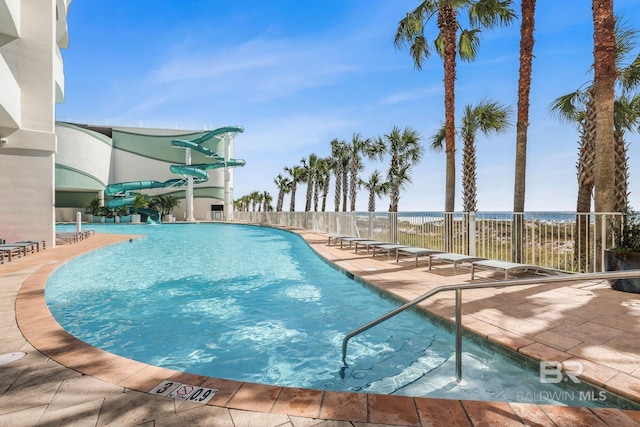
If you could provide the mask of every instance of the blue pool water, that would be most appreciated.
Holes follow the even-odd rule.
[[[341,342],[348,332],[397,307],[398,303],[381,297],[379,293],[347,277],[319,258],[299,236],[285,231],[252,226],[221,224],[164,224],[160,226],[108,224],[84,226],[102,232],[143,234],[144,238],[113,246],[78,257],[57,269],[47,283],[45,297],[53,315],[66,330],[87,343],[125,357],[155,365],[214,377],[287,386],[334,390],[464,399],[593,405],[603,403],[554,384],[541,384],[538,369],[520,367],[504,356],[470,342],[463,344],[463,385],[454,384],[454,336],[417,314],[406,312],[352,339],[349,344],[348,367],[341,378]],[[72,226],[58,226],[58,231],[68,231]]]

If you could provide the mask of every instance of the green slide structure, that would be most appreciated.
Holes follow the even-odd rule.
[[[193,177],[194,184],[202,183],[210,180],[207,170],[225,167],[239,167],[245,165],[245,161],[240,159],[230,159],[225,163],[224,157],[202,145],[213,137],[230,133],[237,133],[245,131],[241,126],[231,126],[216,129],[192,140],[175,139],[170,143],[175,147],[193,149],[213,159],[213,163],[208,163],[185,165],[170,165],[170,171],[175,174],[182,175],[182,177],[161,181],[151,180],[116,183],[107,185],[104,190],[104,195],[115,197],[105,202],[105,206],[111,209],[120,207],[133,206],[135,198],[135,192],[141,190],[172,187],[185,185],[189,182],[187,176]],[[156,222],[160,222],[160,213],[152,209],[137,209],[141,213],[147,214],[150,219]]]

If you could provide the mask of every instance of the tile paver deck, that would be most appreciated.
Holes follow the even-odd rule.
[[[516,403],[469,401],[344,393],[268,386],[193,375],[147,365],[110,354],[82,343],[65,332],[51,316],[44,300],[44,282],[54,269],[73,256],[107,245],[128,240],[135,236],[97,234],[77,243],[50,248],[0,265],[0,354],[19,351],[27,353],[23,359],[0,366],[0,425],[22,426],[111,425],[173,425],[178,424],[228,426],[342,426],[435,425],[621,425],[640,426],[640,411],[578,408]],[[467,330],[515,351],[540,360],[579,361],[584,365],[583,379],[640,403],[640,296],[613,291],[604,283],[590,282],[548,286],[474,290],[463,292],[463,322]],[[327,235],[295,229],[322,256],[358,277],[408,300],[440,285],[470,281],[470,271],[440,267],[436,271],[369,256],[327,245]],[[150,395],[147,391],[164,379],[218,389],[219,393],[206,405]],[[454,296],[444,293],[420,305],[445,320],[453,319]],[[489,271],[480,277],[498,277]]]

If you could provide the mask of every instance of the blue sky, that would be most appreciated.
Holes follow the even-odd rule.
[[[230,125],[244,125],[245,132],[236,136],[235,157],[247,160],[244,168],[235,169],[235,198],[254,191],[269,191],[275,200],[278,194],[272,178],[311,153],[326,157],[330,152],[329,142],[334,138],[350,140],[355,132],[371,138],[390,132],[394,126],[418,130],[425,146],[444,119],[442,60],[434,53],[418,72],[406,49],[398,50],[392,44],[398,21],[418,4],[418,0],[244,0],[240,1],[190,0],[175,2],[152,0],[114,0],[103,2],[77,0],[71,3],[68,18],[70,47],[63,51],[65,74],[65,102],[57,106],[56,119],[82,123],[203,130]],[[526,211],[575,211],[577,189],[576,170],[578,134],[574,126],[561,122],[549,113],[549,104],[557,97],[572,91],[589,81],[593,50],[591,2],[584,0],[537,0],[536,39],[528,139]],[[517,99],[519,20],[510,27],[484,32],[475,63],[458,63],[456,115],[458,122],[464,106],[488,98],[513,107],[514,117]],[[515,127],[501,136],[477,137],[479,211],[510,211],[513,207]],[[444,208],[445,155],[426,149],[421,163],[414,169],[412,182],[400,196],[400,211],[440,210]],[[640,209],[640,137],[630,134],[631,204]],[[640,29],[640,3],[636,0],[616,0],[615,9],[634,28]],[[387,171],[387,162],[368,162],[363,179],[374,169]],[[363,188],[358,195],[357,210],[366,210],[368,195]],[[461,179],[461,143],[458,139],[457,180]],[[297,210],[304,209],[304,187],[298,191]],[[456,210],[462,210],[461,185],[457,184]],[[388,199],[377,200],[377,210],[388,210]],[[327,210],[333,210],[333,197],[330,193]],[[436,30],[432,26],[426,35],[432,39]]]

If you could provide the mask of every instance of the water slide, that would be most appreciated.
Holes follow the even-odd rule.
[[[225,163],[224,157],[202,145],[214,137],[228,133],[244,132],[241,126],[232,126],[215,129],[193,140],[174,139],[171,143],[174,147],[193,149],[213,159],[213,163],[208,163],[185,165],[170,165],[170,171],[183,177],[161,181],[151,180],[123,182],[106,185],[103,195],[115,197],[105,202],[105,206],[111,209],[119,207],[134,206],[135,192],[140,190],[180,186],[188,184],[188,176],[193,177],[194,184],[206,182],[210,178],[207,170],[225,167],[237,167],[245,165],[245,161],[240,159],[230,159]],[[154,221],[160,222],[160,215],[158,211],[150,209],[138,209],[139,212],[147,214]]]

